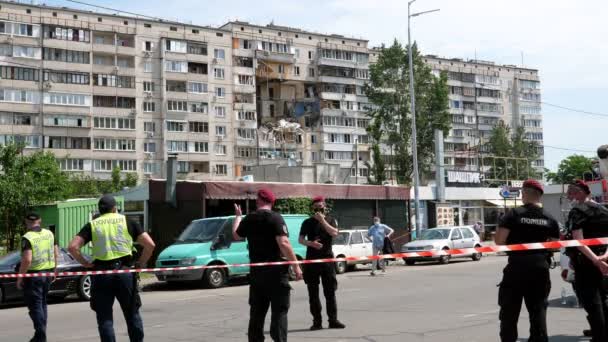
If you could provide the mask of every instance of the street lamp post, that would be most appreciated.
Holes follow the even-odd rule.
[[[416,112],[415,111],[415,99],[414,84],[413,61],[411,39],[411,33],[410,18],[433,12],[439,11],[439,9],[430,10],[411,14],[410,11],[411,4],[417,0],[410,0],[408,3],[408,48],[409,70],[409,88],[411,108],[412,121],[411,125],[412,137],[413,170],[414,176],[415,215],[416,221],[415,223],[416,237],[420,237],[421,229],[420,202],[419,197],[419,182],[420,182],[418,169],[417,146]]]

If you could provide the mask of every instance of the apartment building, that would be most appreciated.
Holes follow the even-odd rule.
[[[164,176],[163,165],[168,153],[178,153],[178,170],[182,176],[192,179],[234,179],[234,135],[231,33],[227,30],[163,21],[147,20],[70,9],[28,5],[0,1],[0,144],[12,141],[25,142],[28,151],[43,149],[55,153],[63,170],[88,173],[99,178],[108,178],[113,168],[118,166],[125,172],[137,172],[141,178]]]
[[[501,121],[512,128],[524,126],[526,138],[539,144],[539,158],[531,162],[537,170],[542,172],[544,164],[540,85],[538,70],[518,67],[513,65],[497,65],[492,62],[475,60],[449,59],[428,55],[423,58],[436,74],[442,71],[447,72],[448,76],[450,111],[452,115],[452,129],[444,139],[445,163],[447,169],[467,171],[477,171],[490,169],[492,158],[483,158],[484,165],[480,165],[482,156],[489,157],[488,151],[484,149],[483,144],[487,143],[493,127]]]

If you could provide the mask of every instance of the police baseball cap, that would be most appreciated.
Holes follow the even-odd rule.
[[[582,180],[575,180],[571,185],[576,187],[580,189],[580,190],[584,192],[588,195],[591,193],[589,186]]]
[[[40,215],[34,212],[30,212],[24,217],[28,220],[31,221],[35,221],[40,219]]]
[[[114,197],[111,195],[105,195],[99,200],[98,205],[98,207],[100,212],[104,213],[108,212],[116,206],[116,202]]]
[[[538,191],[542,194],[544,194],[544,188],[542,184],[538,181],[534,179],[529,179],[524,182],[522,187],[525,188],[530,188],[534,189]]]

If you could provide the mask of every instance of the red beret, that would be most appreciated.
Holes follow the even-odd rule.
[[[577,187],[587,194],[588,196],[591,192],[589,186],[582,180],[575,180],[572,184],[572,185]]]
[[[312,204],[314,204],[318,202],[325,202],[325,198],[322,196],[316,196],[312,198]]]
[[[257,194],[258,198],[268,203],[274,203],[276,199],[276,198],[273,192],[270,190],[266,188],[262,188],[264,189],[260,189]]]
[[[542,184],[538,181],[533,179],[527,179],[523,184],[523,188],[530,188],[535,189],[541,192],[542,195],[544,193],[544,189]]]

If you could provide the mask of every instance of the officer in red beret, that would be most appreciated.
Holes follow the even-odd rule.
[[[268,189],[260,189],[257,194],[256,204],[257,210],[242,219],[242,212],[240,206],[235,204],[235,219],[233,223],[233,236],[235,240],[247,239],[250,259],[252,263],[284,261],[284,260],[297,261],[288,237],[287,225],[280,214],[271,210],[275,200],[275,195]],[[248,331],[248,342],[259,342],[264,341],[264,322],[269,305],[271,309],[270,335],[274,342],[286,342],[288,329],[288,312],[290,305],[290,295],[291,287],[289,283],[288,266],[262,266],[251,268],[249,276],[250,284],[249,302],[250,306],[250,317]],[[298,264],[291,265],[297,280],[302,280],[302,272]]]
[[[500,338],[502,342],[515,342],[518,338],[517,324],[523,300],[529,313],[530,327],[530,334],[529,341],[548,342],[546,319],[547,301],[551,286],[549,273],[551,261],[551,253],[542,249],[536,250],[508,252],[508,263],[503,272],[503,278],[499,286],[498,303],[500,307]],[[559,239],[559,229],[558,222],[547,212],[541,208],[541,199],[544,192],[542,184],[535,180],[528,180],[523,183],[522,190],[522,199],[523,205],[506,213],[499,221],[495,237],[496,245],[545,242]]]
[[[570,258],[574,271],[575,277],[574,282],[581,303],[587,314],[587,318],[590,324],[592,341],[608,341],[608,316],[607,295],[603,285],[603,277],[608,274],[608,265],[606,261],[608,257],[608,252],[605,245],[598,246],[584,246],[569,248],[565,251]],[[567,198],[571,202],[572,208],[569,213],[566,225],[568,231],[566,239],[584,239],[608,237],[608,209],[590,199],[591,192],[589,187],[583,180],[577,180],[569,185],[567,192]]]
[[[340,322],[337,317],[337,303],[335,293],[337,289],[337,283],[335,265],[334,263],[316,263],[304,265],[304,280],[308,288],[310,311],[313,317],[313,324],[309,330],[318,330],[322,329],[322,308],[319,296],[319,286],[322,282],[324,296],[326,300],[326,307],[329,324],[329,328],[338,329],[342,329],[346,326]],[[333,218],[325,214],[327,210],[325,200],[323,196],[317,196],[312,199],[312,207],[314,215],[303,222],[301,228],[299,236],[299,243],[307,247],[306,259],[325,259],[334,257],[332,249],[333,241],[333,237],[338,236],[338,222]]]

